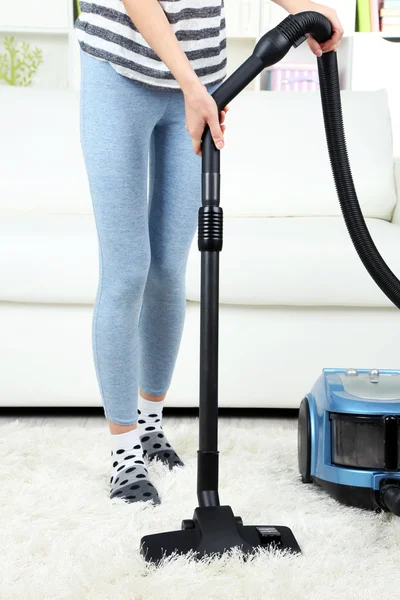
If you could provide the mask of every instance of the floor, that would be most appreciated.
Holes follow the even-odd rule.
[[[23,420],[24,424],[36,426],[46,423],[53,425],[66,426],[74,425],[80,428],[94,428],[102,425],[106,426],[102,408],[82,408],[78,407],[68,408],[26,407],[14,407],[8,408],[0,407],[0,426],[18,419]],[[226,421],[247,418],[271,419],[285,428],[292,429],[297,428],[297,410],[263,409],[228,409],[224,408],[219,410],[219,417]],[[193,408],[166,408],[163,413],[165,418],[171,417],[192,418],[198,416],[198,410]]]
[[[145,562],[140,552],[141,539],[150,534],[180,530],[181,521],[192,517],[197,502],[196,489],[198,435],[197,410],[166,410],[170,440],[185,462],[185,467],[171,472],[162,463],[149,465],[149,474],[162,499],[159,506],[141,502],[130,504],[118,499],[109,500],[109,443],[107,425],[101,409],[14,409],[0,409],[0,537],[3,541],[0,565],[0,600],[98,600],[322,600],[374,600],[382,597],[382,581],[385,596],[399,599],[398,552],[400,545],[400,519],[387,513],[377,514],[339,505],[318,486],[301,484],[297,463],[297,440],[295,412],[222,410],[219,426],[220,473],[219,490],[222,505],[231,505],[235,515],[241,516],[245,524],[284,525],[292,530],[302,550],[302,555],[284,555],[263,549],[251,559],[244,561],[238,552],[194,563],[188,555],[171,557],[159,569]]]

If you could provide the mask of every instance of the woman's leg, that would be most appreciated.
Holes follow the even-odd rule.
[[[157,406],[163,399],[169,387],[180,346],[186,311],[186,292],[185,285],[187,258],[197,228],[198,212],[201,202],[201,158],[194,154],[189,132],[185,128],[184,95],[179,91],[173,91],[168,107],[162,119],[155,127],[151,146],[149,212],[149,224],[151,255],[150,267],[145,289],[139,324],[140,344],[139,379],[141,395],[139,407],[144,406],[146,414],[140,414],[139,425],[143,447],[148,453],[163,459],[165,450],[169,454],[164,462],[180,464],[178,457],[170,449],[165,437],[155,438],[160,435],[162,407]],[[154,408],[151,419],[151,405],[146,402],[153,401]],[[212,93],[219,85],[208,88]]]
[[[150,264],[150,246],[148,228],[147,183],[149,146],[153,128],[163,115],[169,100],[169,93],[150,90],[118,74],[108,63],[100,61],[82,52],[81,107],[81,142],[89,183],[99,243],[99,282],[93,315],[92,336],[94,361],[105,414],[108,420],[114,446],[112,453],[120,455],[114,458],[113,466],[115,473],[112,479],[115,495],[139,499],[143,485],[135,487],[140,491],[128,497],[126,489],[116,490],[115,484],[131,483],[134,475],[147,480],[140,443],[133,443],[139,437],[136,430],[138,386],[138,323],[143,294]],[[132,462],[137,465],[130,468],[128,477],[125,473]]]
[[[153,128],[162,115],[168,102],[168,94],[155,93],[115,72],[111,66],[82,52],[81,121],[81,136],[83,153],[89,182],[99,244],[99,283],[93,317],[93,347],[96,370],[106,417],[118,425],[134,425],[138,416],[136,411],[138,348],[138,319],[150,263],[150,246],[148,229],[147,178],[149,145]]]

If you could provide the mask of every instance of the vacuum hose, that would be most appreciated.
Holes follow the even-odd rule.
[[[365,222],[356,194],[347,153],[342,117],[336,53],[330,52],[322,55],[318,60],[319,79],[326,136],[332,170],[342,213],[351,239],[360,258],[368,272],[386,296],[391,300],[393,304],[400,308],[400,281],[387,265],[376,247]]]
[[[337,59],[337,52],[327,52],[317,59],[320,85],[320,90],[326,137],[330,160],[337,192],[343,216],[351,239],[360,258],[368,272],[380,288],[395,305],[400,309],[400,281],[387,265],[376,247],[368,229],[357,198],[348,157],[343,123]],[[308,32],[318,24],[317,36],[323,34],[323,26],[321,22],[324,17],[318,13],[299,13],[291,19],[304,32]]]
[[[333,175],[342,213],[351,239],[360,258],[371,277],[393,304],[400,308],[400,281],[387,265],[376,247],[368,229],[357,198],[348,157],[343,123],[337,59],[336,51],[326,53],[317,58],[322,106],[326,138]],[[321,14],[313,11],[306,11],[288,17],[273,29],[266,33],[255,46],[253,53],[216,91],[213,95],[220,110],[263,69],[274,64],[283,58],[293,45],[297,46],[305,40],[308,33],[321,43],[329,39],[333,33],[329,20]],[[210,137],[205,139],[207,152],[203,162],[203,173],[215,172],[219,166],[210,148]]]
[[[387,265],[376,247],[368,229],[357,198],[348,157],[343,123],[337,59],[337,52],[327,52],[317,59],[320,85],[320,90],[326,137],[330,160],[337,192],[343,216],[350,236],[356,250],[367,271],[387,297],[400,309],[400,281]],[[303,34],[317,28],[316,39],[320,35],[324,36],[323,16],[318,13],[308,13],[295,14],[290,20],[302,30]],[[294,43],[296,34],[293,26],[292,38]]]
[[[392,484],[388,483],[382,487],[380,491],[380,495],[381,501],[386,508],[396,516],[400,516],[400,486],[395,483]]]

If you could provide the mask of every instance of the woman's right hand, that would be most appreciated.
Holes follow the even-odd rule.
[[[226,113],[229,109],[228,105],[222,110],[220,120],[218,116],[218,107],[213,97],[199,80],[198,83],[188,90],[184,91],[184,95],[186,119],[185,127],[189,132],[195,154],[201,156],[201,139],[206,125],[209,126],[212,137],[217,148],[220,149],[224,146],[224,136],[225,127],[224,122]]]

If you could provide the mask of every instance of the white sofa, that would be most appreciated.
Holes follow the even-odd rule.
[[[224,246],[221,255],[220,311],[220,405],[236,407],[296,407],[324,367],[400,367],[398,344],[400,336],[400,315],[371,280],[354,250],[342,220],[329,165],[318,93],[245,92],[231,102],[221,159],[222,167],[221,204],[224,210]],[[92,359],[91,321],[98,276],[98,262],[96,230],[79,141],[79,98],[76,92],[1,87],[0,102],[0,406],[102,406]],[[400,217],[388,106],[385,91],[373,92],[342,92],[342,98],[349,153],[358,195],[374,239],[392,269],[400,274]],[[194,237],[187,270],[187,314],[183,338],[167,402],[171,406],[196,406],[198,401],[200,254]]]

